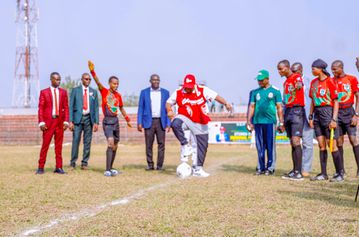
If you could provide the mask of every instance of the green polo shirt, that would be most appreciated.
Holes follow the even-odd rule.
[[[269,87],[265,88],[261,87],[257,89],[252,91],[250,101],[250,103],[255,105],[253,121],[253,124],[276,124],[277,120],[276,114],[276,107],[277,103],[282,103],[282,99],[280,91],[275,86],[270,85]]]

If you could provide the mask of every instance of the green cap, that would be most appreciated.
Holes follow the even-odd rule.
[[[257,80],[261,81],[267,78],[269,78],[269,72],[266,70],[260,70],[257,75],[256,78]]]

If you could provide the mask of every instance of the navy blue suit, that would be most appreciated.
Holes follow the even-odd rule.
[[[137,124],[142,126],[145,130],[146,153],[148,168],[152,169],[154,168],[153,155],[153,144],[155,135],[158,144],[158,148],[157,169],[161,169],[164,161],[165,141],[166,127],[170,127],[170,120],[167,115],[166,106],[166,102],[169,97],[169,91],[160,87],[161,98],[160,103],[160,118],[152,118],[151,99],[151,86],[141,91],[138,108],[137,120]]]
[[[151,100],[150,96],[151,90],[151,88],[149,87],[143,90],[142,90],[140,95],[138,109],[137,120],[137,124],[141,124],[143,128],[148,129],[146,128],[150,128],[152,125],[152,121]],[[161,88],[160,87],[161,93],[161,115],[160,119],[161,121],[161,125],[163,129],[170,126],[170,120],[167,115],[166,106],[166,102],[169,97],[169,91],[165,89]]]

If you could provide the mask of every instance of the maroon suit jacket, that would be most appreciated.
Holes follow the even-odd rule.
[[[40,94],[38,110],[38,117],[39,123],[44,121],[46,125],[49,126],[52,120],[52,110],[53,106],[52,95],[50,88],[45,89],[41,90]],[[68,98],[67,91],[61,88],[59,88],[59,117],[60,121],[64,122],[68,122],[69,120],[69,113]]]

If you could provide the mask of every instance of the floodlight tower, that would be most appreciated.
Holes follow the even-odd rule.
[[[16,22],[17,26],[16,47],[15,69],[13,85],[12,106],[17,107],[36,107],[40,88],[39,78],[38,57],[37,32],[37,22],[39,18],[39,11],[36,5],[36,0],[17,0]]]

